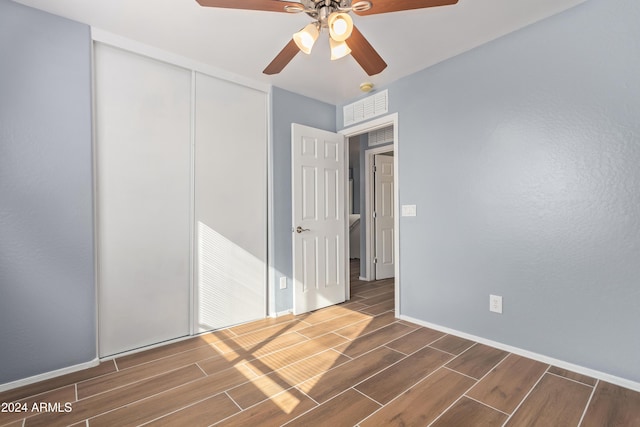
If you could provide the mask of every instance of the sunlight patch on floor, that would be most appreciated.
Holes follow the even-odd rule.
[[[260,370],[250,363],[241,365],[236,365],[235,368],[245,376],[251,383],[255,387],[267,397],[271,395],[270,400],[280,408],[284,412],[288,414],[292,412],[301,401],[288,390],[292,387],[286,382],[286,389],[269,375],[260,376],[257,380],[251,371],[252,370],[259,374]]]
[[[284,392],[270,398],[270,401],[276,405],[284,412],[287,414],[291,414],[300,403],[300,400],[293,394],[289,390]]]
[[[265,397],[287,414],[294,410],[301,401],[292,392],[296,384],[302,392],[306,393],[313,389],[322,379],[325,373],[333,368],[351,360],[352,359],[333,349],[328,349],[293,363],[301,355],[294,346],[274,353],[272,363],[265,357],[261,358],[254,353],[250,353],[257,359],[249,360],[231,349],[223,355],[229,361],[233,360],[237,362],[235,366]],[[364,332],[372,319],[364,321],[358,323],[359,333]],[[252,370],[258,377],[244,373],[243,368]],[[273,368],[278,369],[272,372],[264,372]],[[276,366],[284,366],[280,370]]]

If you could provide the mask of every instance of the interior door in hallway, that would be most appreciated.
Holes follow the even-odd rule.
[[[347,277],[346,231],[345,160],[344,136],[334,133],[292,123],[292,213],[294,296],[294,313],[299,314],[342,302],[346,299]]]
[[[375,278],[378,280],[393,277],[395,269],[394,265],[395,261],[394,250],[394,157],[389,155],[379,154],[374,156],[374,163],[375,167],[374,172],[374,196],[375,216],[374,220],[375,238]]]

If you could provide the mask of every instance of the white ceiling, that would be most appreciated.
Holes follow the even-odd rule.
[[[91,25],[97,28],[243,76],[333,104],[339,104],[359,96],[359,84],[369,80],[379,87],[542,19],[572,7],[587,0],[459,0],[457,5],[368,16],[354,16],[354,23],[389,65],[380,75],[368,77],[351,56],[330,62],[327,35],[322,33],[310,56],[300,52],[279,75],[265,76],[261,71],[287,43],[295,32],[312,20],[306,15],[255,11],[203,8],[192,0],[14,0],[20,3]]]

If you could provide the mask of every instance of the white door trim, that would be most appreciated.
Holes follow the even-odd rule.
[[[385,116],[338,131],[338,132],[348,138],[372,131],[391,125],[393,125],[394,138],[393,142],[395,178],[394,182],[395,206],[395,212],[400,212],[399,175],[399,170],[398,165],[399,161],[398,112]],[[399,214],[395,216],[394,223],[395,233],[394,237],[395,267],[395,278],[394,282],[395,292],[395,315],[400,316],[400,264],[401,262],[399,241],[400,237]],[[348,158],[344,166],[348,169]],[[365,192],[365,198],[368,193]]]

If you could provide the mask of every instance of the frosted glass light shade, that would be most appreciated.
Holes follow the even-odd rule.
[[[334,39],[330,38],[331,60],[336,60],[341,58],[351,53],[351,49],[348,46],[345,41],[335,41]]]
[[[315,24],[316,23],[311,23],[298,32],[293,35],[293,39],[296,44],[300,50],[306,54],[310,54],[313,46],[319,35],[318,29]]]
[[[344,41],[349,38],[352,32],[353,28],[353,22],[349,14],[338,12],[334,12],[329,15],[328,22],[330,37],[334,40],[338,42]]]

